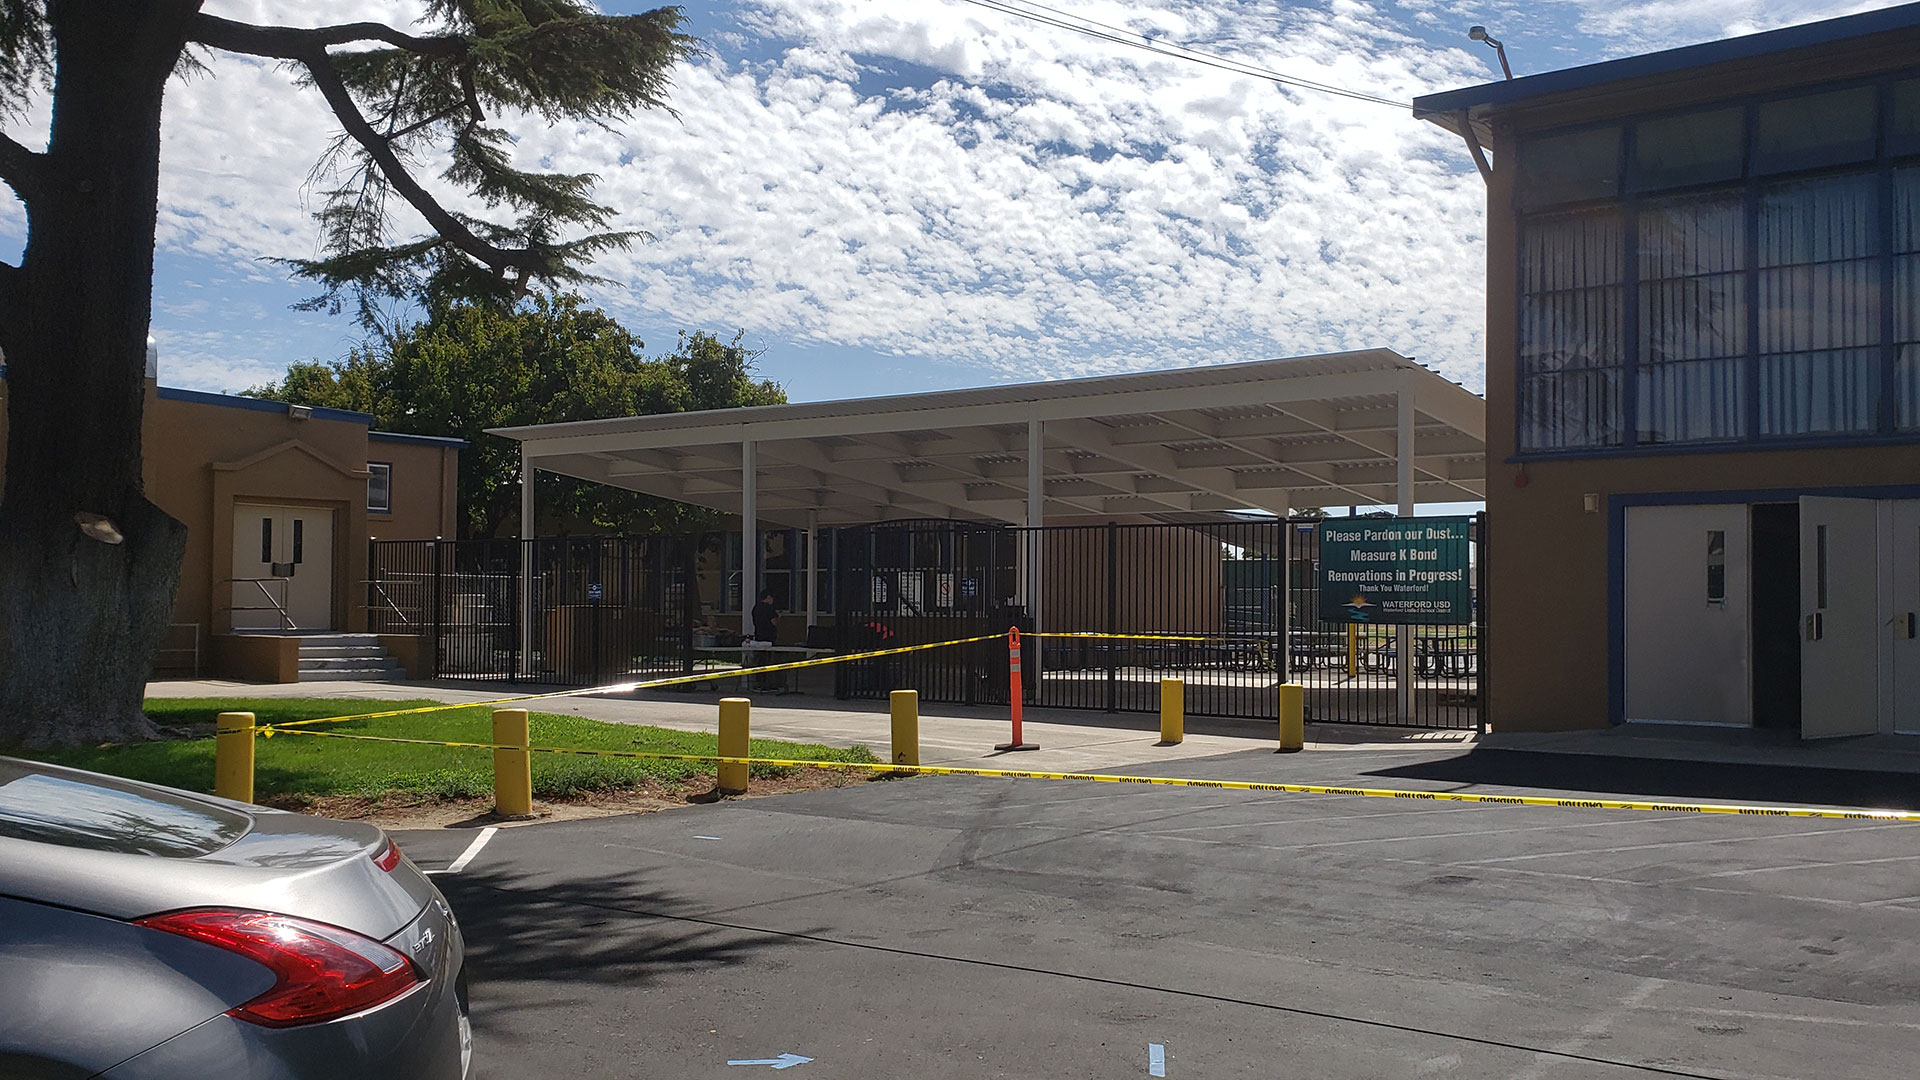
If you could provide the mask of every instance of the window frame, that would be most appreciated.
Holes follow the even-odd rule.
[[[1892,145],[1893,85],[1920,79],[1920,66],[1895,72],[1692,104],[1681,108],[1642,112],[1527,132],[1523,139],[1547,138],[1614,124],[1622,128],[1615,197],[1527,207],[1518,181],[1513,185],[1506,208],[1515,224],[1513,246],[1512,369],[1507,388],[1513,395],[1513,450],[1507,462],[1911,444],[1920,441],[1920,428],[1900,429],[1896,413],[1895,270],[1892,215],[1895,171],[1920,168],[1920,145],[1897,151]],[[1879,280],[1878,394],[1874,429],[1863,433],[1761,434],[1758,281],[1756,234],[1761,191],[1794,181],[1841,175],[1874,176],[1880,228],[1874,258]],[[1715,192],[1740,191],[1744,207],[1746,264],[1742,269],[1747,319],[1742,402],[1744,436],[1728,440],[1646,442],[1640,438],[1641,355],[1639,214],[1650,205]],[[1615,213],[1626,246],[1621,320],[1619,327],[1621,390],[1618,439],[1573,447],[1529,448],[1522,444],[1527,430],[1521,359],[1527,306],[1521,288],[1525,280],[1525,232],[1532,222],[1572,213],[1597,211]],[[1874,86],[1876,144],[1873,158],[1790,171],[1759,173],[1754,166],[1755,128],[1759,107],[1772,102],[1862,87]],[[1743,175],[1738,179],[1640,192],[1631,185],[1637,127],[1643,121],[1730,107],[1742,109]]]
[[[393,500],[393,468],[391,462],[381,462],[369,461],[366,466],[369,470],[367,504],[367,511],[371,514],[391,515]],[[375,505],[373,495],[374,488],[373,483],[375,474],[383,469],[386,480],[384,488],[385,498],[384,505]]]

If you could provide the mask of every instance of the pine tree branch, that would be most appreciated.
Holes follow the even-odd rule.
[[[43,187],[47,176],[46,155],[31,150],[11,138],[0,134],[0,179],[13,189],[23,202],[30,202]]]
[[[275,59],[303,61],[314,50],[324,51],[329,46],[372,41],[382,42],[418,55],[461,56],[468,50],[464,38],[453,35],[417,36],[374,22],[360,22],[313,28],[258,26],[202,13],[195,16],[189,32],[189,40],[230,52]]]
[[[322,44],[313,43],[302,48],[299,55],[288,57],[303,64],[349,137],[361,146],[381,171],[393,190],[408,202],[441,237],[497,274],[510,267],[538,275],[548,269],[546,257],[527,249],[505,249],[486,242],[444,207],[413,178],[388,141],[364,117]]]

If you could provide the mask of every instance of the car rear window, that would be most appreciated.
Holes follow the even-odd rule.
[[[0,761],[0,836],[108,852],[176,858],[201,857],[231,845],[250,829],[248,816],[184,797],[94,778],[65,776],[41,771],[25,763]]]

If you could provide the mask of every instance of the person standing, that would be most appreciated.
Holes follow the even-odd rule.
[[[751,611],[752,632],[751,637],[752,641],[771,646],[777,644],[777,627],[778,611],[774,603],[773,592],[764,589]],[[778,685],[770,684],[767,676],[762,675],[756,679],[756,689],[763,691],[783,689]],[[763,653],[751,660],[749,665],[756,665],[775,658],[772,653]]]
[[[755,640],[770,644],[777,644],[777,619],[779,613],[774,603],[773,593],[768,590],[762,592],[758,601],[751,610],[752,636]]]

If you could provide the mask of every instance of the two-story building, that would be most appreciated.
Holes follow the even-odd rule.
[[[1782,729],[1810,737],[1920,731],[1920,136],[1920,3],[1855,16],[1426,96],[1413,103],[1416,115],[1466,138],[1488,184],[1487,336],[1490,722],[1499,730],[1562,730],[1641,720]]]

